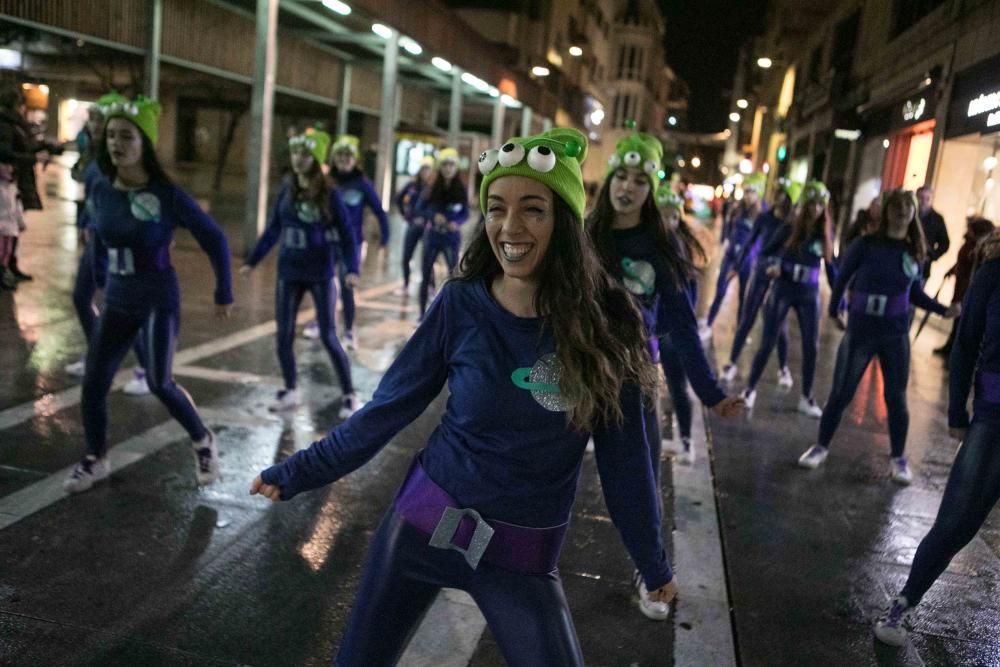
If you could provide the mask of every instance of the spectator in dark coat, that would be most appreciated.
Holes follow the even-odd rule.
[[[945,254],[949,248],[950,244],[945,223],[943,217],[932,206],[934,190],[930,186],[924,185],[916,191],[919,207],[919,217],[927,245],[927,258],[924,268],[924,279],[929,278],[931,264]]]
[[[994,229],[993,223],[989,220],[971,215],[967,222],[967,228],[964,238],[964,242],[958,253],[958,257],[954,266],[946,273],[945,277],[954,276],[956,281],[952,299],[952,303],[961,303],[970,284],[977,257],[977,251],[980,241],[990,235]],[[944,345],[934,350],[934,354],[948,358],[959,326],[960,317],[955,320],[948,339]]]

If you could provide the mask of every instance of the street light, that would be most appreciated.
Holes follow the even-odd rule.
[[[534,66],[531,71],[535,76],[542,77],[548,76],[550,74],[550,70],[546,67],[542,66]]]
[[[569,47],[568,51],[570,55],[574,57],[578,57],[582,56],[583,52],[582,48],[574,45]]]
[[[444,72],[450,72],[452,69],[452,64],[448,61],[442,58],[436,56],[431,59],[432,64],[440,70]]]
[[[748,101],[745,99],[741,98],[736,101],[736,106],[741,109],[747,109],[749,105]]]
[[[345,16],[349,15],[351,12],[351,8],[345,3],[338,0],[322,0],[323,5],[332,11],[340,15]]]
[[[672,115],[668,117],[667,121],[670,126],[676,126],[678,122],[678,120],[676,116]]]
[[[419,56],[423,51],[422,47],[413,39],[403,36],[400,40],[400,46],[412,55]]]
[[[765,57],[761,57],[757,59],[757,66],[763,69],[768,69],[772,66],[773,62],[771,58]]]
[[[737,112],[733,112],[729,114],[729,118],[732,122],[736,123],[740,121],[740,116]]]
[[[701,163],[701,161],[700,157],[696,156],[691,159],[691,163],[692,167],[696,169],[700,167]]]
[[[380,23],[374,23],[371,28],[374,33],[386,40],[391,39],[393,33],[392,29],[385,25]]]

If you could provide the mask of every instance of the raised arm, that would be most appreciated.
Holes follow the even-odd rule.
[[[174,197],[174,209],[180,224],[189,230],[209,258],[216,278],[216,287],[214,295],[215,304],[224,305],[233,303],[229,247],[227,239],[222,229],[189,195],[179,188],[175,188]]]
[[[280,239],[281,221],[279,212],[283,199],[289,193],[287,184],[279,192],[272,206],[268,222],[263,233],[256,243],[254,248],[244,263],[252,267],[256,266],[268,253]]]
[[[381,244],[383,248],[388,244],[390,232],[388,217],[382,207],[381,201],[372,184],[366,178],[362,182],[362,188],[367,206],[377,217],[381,233]]]
[[[359,274],[358,252],[347,226],[348,213],[345,205],[336,188],[331,188],[329,202],[330,213],[334,218],[333,224],[337,227],[339,234],[339,240],[342,260],[345,264],[348,273]]]
[[[849,282],[860,266],[864,253],[864,241],[861,237],[850,244],[845,254],[844,259],[832,288],[828,309],[830,317],[839,317],[839,305]]]

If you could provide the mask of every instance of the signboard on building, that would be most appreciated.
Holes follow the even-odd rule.
[[[931,88],[909,98],[894,107],[890,126],[890,130],[898,130],[934,118],[934,92]]]
[[[956,74],[949,110],[946,132],[946,138],[976,133],[987,134],[1000,131],[1000,56],[996,56]]]

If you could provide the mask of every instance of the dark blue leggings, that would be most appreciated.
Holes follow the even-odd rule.
[[[319,326],[320,338],[330,357],[332,364],[338,375],[344,394],[353,393],[350,362],[335,333],[334,315],[336,300],[336,289],[331,280],[312,282],[288,281],[279,278],[276,287],[277,352],[286,389],[295,389],[297,385],[296,363],[293,348],[295,337],[296,316],[304,295],[308,291],[312,296],[316,311],[316,320]]]
[[[794,309],[799,323],[802,348],[802,396],[811,397],[815,374],[818,345],[818,328],[820,315],[818,287],[790,283],[778,279],[774,285],[765,307],[763,332],[760,346],[753,360],[747,387],[754,389],[763,373],[770,355],[780,337],[782,329],[786,326],[789,310]]]
[[[425,233],[424,240],[422,263],[422,280],[419,293],[421,318],[426,310],[429,288],[434,283],[434,263],[439,254],[443,253],[448,267],[449,275],[453,272],[457,264],[460,240],[460,236],[458,232],[441,233],[429,228]]]
[[[764,303],[772,280],[766,276],[762,270],[758,269],[752,278],[747,288],[739,318],[739,323],[734,336],[730,358],[731,364],[736,364],[759,312],[761,307]],[[786,319],[779,330],[777,342],[777,348],[779,367],[784,369],[787,365],[788,353],[788,328]]]
[[[404,237],[402,255],[402,270],[404,287],[408,286],[410,281],[410,263],[415,252],[416,247],[423,237],[425,231],[423,225],[412,223],[408,227]]]
[[[88,241],[85,246],[79,262],[72,295],[73,303],[81,326],[88,344],[91,339],[98,320],[98,311],[94,302],[94,298],[98,289],[95,275],[93,231],[88,235]],[[145,368],[146,364],[141,338],[137,338],[134,348],[135,355],[141,367]]]
[[[660,359],[667,385],[672,401],[674,413],[676,416],[681,437],[686,439],[691,437],[692,420],[693,412],[692,404],[687,390],[688,380],[679,354],[667,335],[660,339]],[[658,471],[658,466],[654,464],[654,472]]]
[[[355,308],[354,288],[346,283],[346,277],[349,273],[344,261],[338,261],[338,279],[340,286],[343,311],[343,322],[345,331],[348,332],[352,331],[355,317]],[[360,243],[357,247],[357,253],[360,263]]]
[[[136,335],[140,335],[147,354],[146,378],[150,391],[159,398],[173,418],[185,428],[192,440],[200,440],[205,436],[206,430],[189,395],[172,377],[172,362],[179,325],[179,310],[157,307],[144,314],[137,314],[107,307],[98,320],[91,339],[86,361],[86,370],[82,386],[81,409],[86,441],[89,453],[99,457],[104,456],[107,449],[107,398],[114,376]]]
[[[906,397],[910,358],[910,344],[907,336],[892,336],[862,337],[847,332],[843,338],[838,349],[836,363],[831,391],[820,422],[818,444],[828,448],[845,409],[849,405],[871,359],[878,356],[884,379],[884,396],[887,408],[892,457],[902,456],[904,451],[909,419]]]
[[[540,576],[513,573],[483,562],[473,571],[458,552],[428,546],[429,537],[403,520],[394,509],[390,509],[380,525],[370,548],[365,569],[341,645],[333,661],[335,667],[378,667],[395,665],[425,613],[442,587],[460,589],[470,594],[482,612],[508,665],[539,667],[583,665],[582,653],[558,573]]]
[[[721,265],[716,287],[716,292],[710,308],[707,320],[709,327],[713,324],[718,314],[719,310],[726,295],[729,283],[726,278],[728,273],[732,270],[738,271],[738,283],[739,287],[738,298],[738,314],[743,311],[744,298],[746,287],[750,277],[750,262],[744,262],[742,266],[736,266],[734,259],[728,252],[724,257]]]
[[[901,593],[912,605],[916,605],[958,552],[972,540],[1000,497],[1000,420],[982,418],[975,416],[954,461],[934,524],[917,549],[908,579]]]

